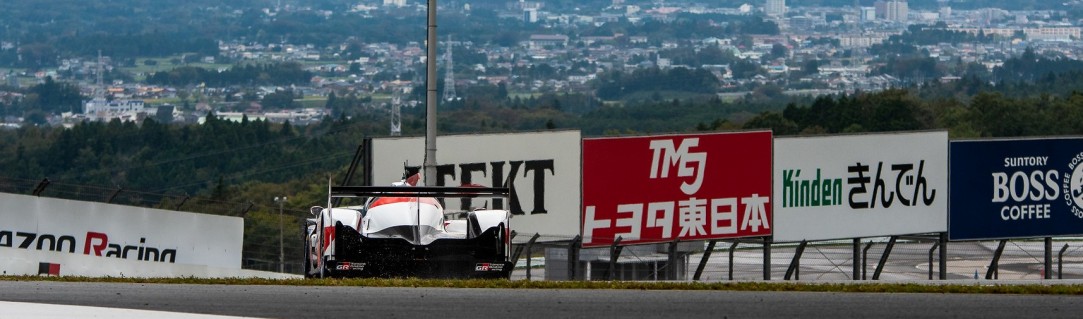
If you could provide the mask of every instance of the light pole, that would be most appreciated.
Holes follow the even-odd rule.
[[[275,197],[274,201],[279,204],[279,217],[278,221],[279,227],[279,272],[284,274],[284,260],[283,237],[282,215],[283,209],[283,204],[287,201],[287,197],[283,196],[284,197]]]

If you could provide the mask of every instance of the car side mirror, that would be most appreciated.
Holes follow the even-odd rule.
[[[319,216],[320,212],[325,208],[318,206],[312,206],[310,209],[310,214],[312,214],[314,216]]]

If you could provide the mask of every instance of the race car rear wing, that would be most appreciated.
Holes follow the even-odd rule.
[[[461,187],[439,186],[330,186],[330,197],[335,198],[387,197],[433,197],[456,198],[489,197],[507,197],[511,195],[511,188],[507,187]]]

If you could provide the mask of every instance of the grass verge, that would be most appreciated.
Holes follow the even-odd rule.
[[[792,283],[748,282],[711,283],[693,282],[642,282],[620,281],[536,281],[514,280],[456,280],[407,278],[399,279],[293,279],[225,278],[209,279],[197,278],[141,278],[107,277],[102,278],[80,277],[7,276],[0,276],[1,281],[80,282],[188,284],[232,285],[275,285],[298,286],[387,287],[480,288],[515,289],[614,289],[637,290],[702,290],[725,291],[786,291],[819,292],[913,293],[1024,294],[1083,295],[1083,285],[1003,284],[976,283],[971,285],[957,284],[936,285],[926,284],[892,283]]]

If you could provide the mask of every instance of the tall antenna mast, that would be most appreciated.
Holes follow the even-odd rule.
[[[105,92],[106,90],[103,81],[104,64],[101,52],[101,50],[98,50],[98,55],[96,81],[97,90],[95,93],[95,97],[104,99]]]
[[[391,105],[391,119],[390,136],[401,136],[401,103],[402,91],[403,89],[399,88],[395,88],[392,96]]]
[[[442,98],[445,101],[451,101],[456,99],[455,83],[453,67],[453,61],[452,50],[453,52],[452,36],[448,34],[447,50],[445,54],[445,78],[444,82],[445,84]]]

